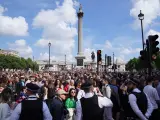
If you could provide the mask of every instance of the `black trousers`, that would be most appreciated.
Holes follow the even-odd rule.
[[[151,117],[150,116],[149,120],[160,120],[160,109],[156,109],[154,110],[153,111]]]

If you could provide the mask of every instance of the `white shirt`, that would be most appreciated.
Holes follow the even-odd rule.
[[[80,100],[83,96],[84,98],[85,94],[84,90],[79,90],[78,94],[77,95],[77,99]]]
[[[109,85],[107,83],[105,86],[104,85],[102,89],[103,89],[102,93],[103,91],[103,96],[104,96],[110,99],[111,95],[111,89]]]
[[[112,101],[109,99],[105,97],[98,97],[98,104],[100,108],[107,107],[112,107],[113,105]],[[78,100],[76,106],[76,120],[82,120],[82,109],[80,100]],[[93,97],[94,94],[92,93],[86,93],[84,97],[85,98],[89,98]]]
[[[25,86],[32,81],[28,80],[25,82]]]
[[[21,104],[20,102],[14,110],[12,114],[11,115],[11,119],[9,120],[19,120],[19,119],[21,112]],[[47,104],[43,102],[43,115],[44,119],[42,120],[52,120],[52,116],[51,115],[47,105],[45,105]],[[37,97],[34,95],[28,97],[32,97],[27,99],[29,100],[37,100]]]
[[[158,100],[160,100],[157,90],[150,85],[146,85],[148,86],[145,86],[143,91],[145,92],[143,93],[146,93],[148,97],[149,98],[151,103],[152,103],[153,109],[158,109],[158,106],[156,102]]]
[[[8,104],[6,103],[0,103],[0,120],[10,120],[11,112],[11,110]]]
[[[138,107],[137,103],[137,99],[135,95],[134,94],[130,94],[129,97],[129,102],[132,109],[137,116],[142,120],[146,120],[148,119],[144,116],[147,116],[149,118],[150,117],[153,110],[152,104],[151,103],[148,97],[147,96],[148,106],[147,111],[145,115],[143,115],[143,114]],[[138,89],[136,88],[132,91],[135,92],[139,93],[142,92]]]

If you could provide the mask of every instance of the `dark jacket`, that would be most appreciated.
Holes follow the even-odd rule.
[[[64,120],[65,117],[67,113],[67,111],[64,105],[63,101],[62,101],[57,97],[55,97],[52,102],[51,107],[51,112],[53,119],[54,120]]]

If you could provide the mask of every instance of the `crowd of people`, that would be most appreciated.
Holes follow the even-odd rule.
[[[35,73],[18,71],[20,72],[0,72],[0,120],[160,120],[160,76],[159,72],[155,73],[151,76],[147,76],[147,74],[141,73],[129,73],[131,72],[123,73],[96,73],[83,69],[81,70],[68,71],[58,72],[39,72]]]

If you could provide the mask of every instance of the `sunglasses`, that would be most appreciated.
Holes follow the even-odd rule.
[[[77,93],[74,91],[70,92],[73,93]]]

